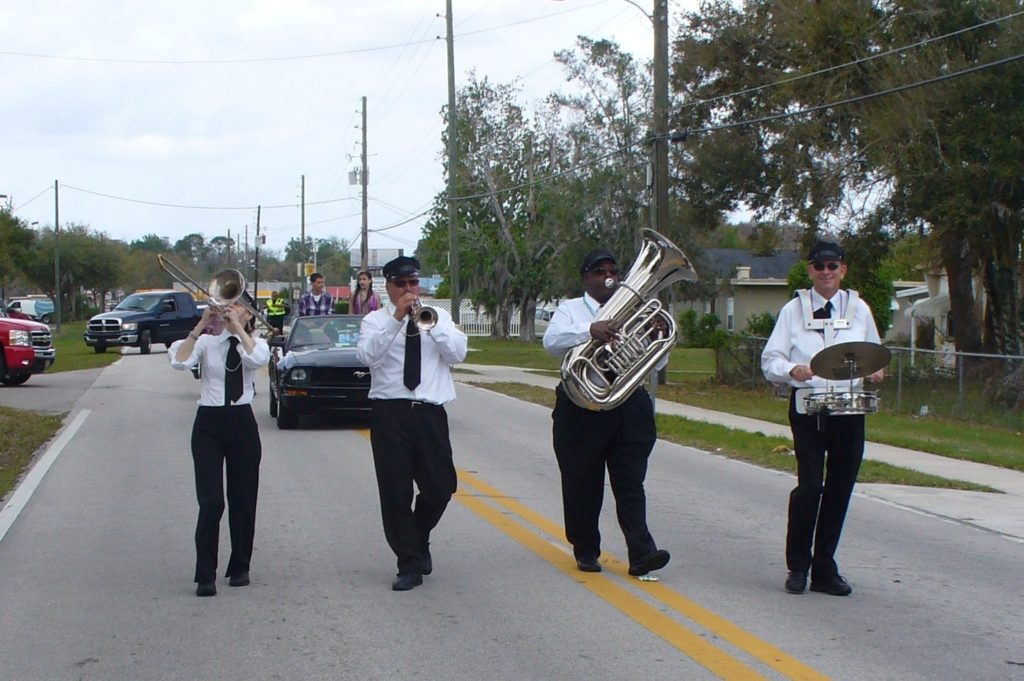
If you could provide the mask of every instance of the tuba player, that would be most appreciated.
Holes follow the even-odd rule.
[[[566,538],[572,545],[578,569],[585,572],[600,572],[601,541],[599,519],[604,493],[604,475],[607,470],[616,504],[616,514],[627,545],[630,575],[641,576],[662,568],[670,561],[669,552],[658,548],[647,526],[644,483],[649,455],[657,438],[653,404],[646,390],[639,388],[620,406],[606,411],[590,411],[573,404],[560,383],[556,391],[556,403],[553,413],[553,448],[560,468]],[[543,345],[549,353],[562,357],[573,347],[592,341],[611,342],[618,336],[614,320],[596,320],[600,307],[611,298],[620,279],[620,272],[614,256],[607,250],[597,248],[586,255],[580,269],[585,291],[584,296],[563,301],[554,313],[543,338]],[[667,363],[667,356],[657,368]]]

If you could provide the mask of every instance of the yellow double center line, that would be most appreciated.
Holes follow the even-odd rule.
[[[553,544],[553,539],[564,543],[564,532],[560,526],[512,499],[469,472],[459,469],[458,474],[462,487],[455,496],[463,505],[618,609],[701,665],[723,679],[765,679],[762,674],[730,653],[713,645],[700,634],[650,604],[638,594],[620,585],[619,581],[626,580],[644,594],[773,669],[788,679],[817,680],[829,678],[786,653],[658,582],[645,582],[629,577],[624,562],[607,554],[602,561],[607,569],[621,579],[610,578],[603,573],[585,573],[578,571],[570,552]]]

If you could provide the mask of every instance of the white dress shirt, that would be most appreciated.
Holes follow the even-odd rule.
[[[824,334],[817,330],[805,329],[801,303],[799,297],[795,297],[782,308],[773,331],[762,354],[761,363],[763,373],[770,382],[785,384],[798,388],[809,387],[820,389],[831,387],[850,387],[850,381],[830,381],[816,375],[808,381],[797,381],[789,373],[796,365],[810,365],[811,359],[825,348]],[[832,319],[851,318],[849,329],[836,328],[834,344],[857,341],[880,343],[880,337],[870,309],[866,302],[858,298],[852,317],[848,315],[847,306],[850,301],[849,292],[840,289],[831,300],[832,306],[831,315]],[[826,299],[812,289],[810,293],[812,310],[818,310],[825,305]],[[860,391],[863,379],[854,379],[852,391]]]
[[[467,337],[453,322],[447,311],[436,307],[438,318],[436,325],[429,331],[421,332],[421,383],[411,392],[403,383],[405,343],[408,318],[400,320],[394,318],[395,306],[388,300],[381,309],[368,314],[362,319],[356,357],[371,370],[371,385],[368,395],[370,399],[405,399],[422,401],[440,405],[454,400],[456,396],[450,367],[465,360],[468,349]]]
[[[574,347],[593,340],[589,326],[594,322],[601,305],[586,292],[583,297],[564,300],[554,312],[543,337],[543,345],[546,351],[555,356],[562,357]],[[660,371],[668,362],[669,356],[665,355],[654,368]]]
[[[184,340],[175,341],[167,351],[171,367],[178,370],[189,370],[197,364],[201,364],[201,394],[198,404],[202,406],[224,407],[225,392],[226,358],[230,346],[229,339],[235,335],[224,331],[218,335],[202,334],[196,342],[190,355],[184,360],[179,362],[175,359],[177,352]],[[269,346],[263,338],[252,338],[255,344],[252,352],[248,353],[241,341],[236,345],[241,359],[243,378],[243,395],[234,405],[251,404],[255,392],[254,383],[257,370],[267,365],[270,357]]]

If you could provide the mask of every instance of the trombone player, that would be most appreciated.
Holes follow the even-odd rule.
[[[413,257],[401,256],[388,262],[383,268],[388,302],[382,307],[362,319],[356,357],[371,371],[371,441],[385,537],[397,560],[398,575],[391,585],[394,591],[407,591],[423,584],[423,576],[431,574],[433,566],[429,548],[430,534],[440,519],[457,485],[445,405],[456,398],[451,366],[466,359],[467,339],[445,310],[419,307],[419,262]],[[414,482],[419,491],[413,505]]]
[[[601,572],[599,519],[604,493],[604,475],[607,470],[616,504],[616,514],[627,545],[630,575],[642,576],[666,566],[670,558],[668,551],[658,548],[647,526],[644,483],[649,456],[657,438],[653,404],[645,389],[639,388],[619,406],[605,411],[592,411],[576,405],[567,395],[561,383],[556,390],[556,402],[553,413],[553,445],[561,476],[566,539],[572,544],[578,570],[585,572]],[[543,338],[544,349],[561,358],[574,347],[595,340],[607,343],[617,340],[618,330],[612,320],[595,320],[600,307],[611,298],[621,279],[620,270],[613,255],[605,249],[596,249],[586,255],[580,268],[585,294],[562,302],[553,315]],[[661,369],[667,362],[667,356],[655,367]]]

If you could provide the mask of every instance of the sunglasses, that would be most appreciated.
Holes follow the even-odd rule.
[[[410,279],[392,280],[390,283],[397,287],[402,288],[409,286],[414,287],[419,286],[421,280],[413,278],[415,279]]]
[[[620,272],[618,268],[614,267],[608,268],[595,268],[590,270],[590,272],[605,276],[618,276]]]
[[[811,264],[816,271],[820,272],[824,271],[826,268],[830,271],[835,271],[840,267],[840,263],[835,261],[823,262],[818,261]]]

